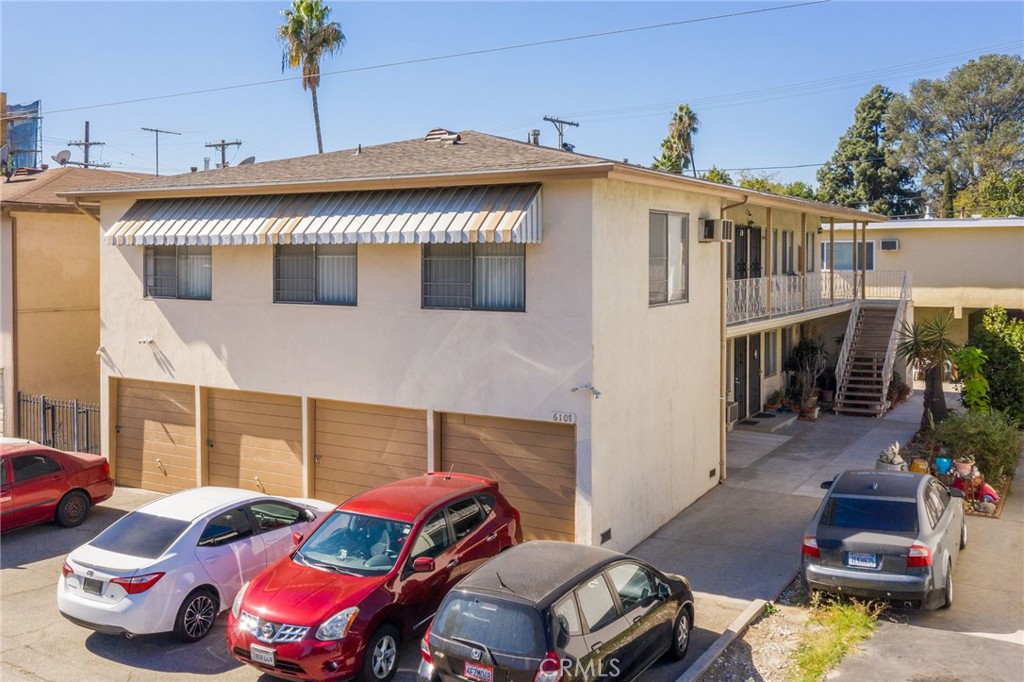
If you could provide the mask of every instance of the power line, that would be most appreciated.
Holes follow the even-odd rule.
[[[832,0],[810,0],[806,2],[748,10],[676,21],[535,41],[462,52],[411,59],[353,68],[321,72],[321,77],[354,73],[475,56],[536,47],[680,26],[736,17],[794,9],[827,3]],[[53,114],[153,101],[178,97],[212,93],[298,80],[306,77],[299,75],[246,83],[202,89],[96,104],[49,110],[47,114]]]
[[[170,131],[146,127],[142,127],[141,130],[155,133],[155,172],[156,176],[160,176],[159,169],[159,140],[160,134],[168,134],[181,136],[181,132]]]

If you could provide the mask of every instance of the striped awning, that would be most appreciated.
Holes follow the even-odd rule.
[[[540,184],[273,195],[262,195],[138,200],[107,232],[107,242],[113,245],[229,245],[360,243],[458,243],[487,242],[540,243],[542,238]]]

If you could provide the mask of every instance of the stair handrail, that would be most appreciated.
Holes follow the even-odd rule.
[[[883,405],[887,395],[892,373],[901,326],[907,302],[910,297],[911,287],[911,271],[905,271],[895,317],[893,323],[883,369],[883,390],[882,394]]]
[[[855,300],[852,307],[849,318],[847,327],[839,353],[835,370],[836,384],[836,398],[838,399],[840,391],[844,386],[843,381],[846,365],[850,351],[858,317],[860,310],[860,302]]]

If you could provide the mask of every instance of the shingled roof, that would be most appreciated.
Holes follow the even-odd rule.
[[[0,183],[0,197],[7,208],[13,208],[17,205],[39,207],[49,206],[68,207],[71,202],[57,194],[76,189],[97,188],[115,184],[136,183],[154,176],[132,173],[71,167],[62,167],[40,171],[31,171],[14,175],[8,181]]]

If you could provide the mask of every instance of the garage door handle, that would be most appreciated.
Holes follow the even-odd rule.
[[[214,442],[212,439],[208,439],[207,442],[207,446],[211,448],[214,447]]]

